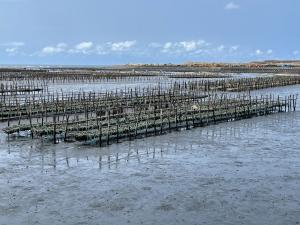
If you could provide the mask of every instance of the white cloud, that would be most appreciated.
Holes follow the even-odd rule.
[[[256,55],[262,55],[264,53],[259,49],[258,48],[255,52]]]
[[[163,46],[162,52],[166,52],[165,53],[169,52],[172,47],[173,44],[170,42],[166,42]]]
[[[95,47],[95,49],[94,49],[97,54],[102,55],[117,53],[121,53],[130,51],[135,46],[137,42],[135,40],[133,41],[112,42],[108,42],[104,44],[100,44]]]
[[[293,55],[297,55],[300,54],[300,51],[296,50],[294,52],[293,50]]]
[[[92,43],[94,42],[89,41],[85,41],[83,42],[82,42],[76,45],[75,48],[75,52],[79,52],[85,54],[87,54],[92,48],[94,44]]]
[[[55,54],[65,52],[67,47],[67,44],[63,43],[59,43],[55,46],[47,46],[42,49],[41,52],[44,55],[51,54]]]
[[[109,42],[102,44],[95,45],[93,42],[88,41],[84,41],[84,42],[79,43],[71,48],[68,48],[68,45],[64,43],[60,43],[55,46],[47,46],[42,49],[39,54],[42,55],[52,54],[63,53],[63,52],[71,54],[96,54],[103,55],[110,54],[118,52],[122,52],[129,51],[136,43],[136,41],[113,42]]]
[[[53,54],[61,51],[57,50],[57,48],[56,47],[48,46],[47,46],[42,49],[42,53],[47,54]]]
[[[194,41],[184,41],[179,43],[183,48],[185,51],[193,51],[197,49],[198,45],[198,43]]]
[[[75,50],[76,49],[80,51],[85,51],[91,49],[93,47],[93,43],[91,42],[82,42],[78,44],[75,46]]]
[[[0,44],[0,46],[4,46],[5,48],[5,52],[9,54],[10,55],[15,55],[19,53],[20,48],[21,48],[26,45],[25,44],[24,42],[7,42],[9,43]]]
[[[9,45],[17,47],[21,47],[25,45],[25,43],[23,42],[11,42],[6,44]]]
[[[233,2],[229,2],[224,8],[226,10],[235,10],[240,8],[241,7],[237,4]]]
[[[258,56],[271,57],[273,55],[274,51],[272,49],[264,50],[258,49],[256,50],[255,50],[254,54],[251,54],[251,56]]]
[[[108,50],[102,45],[97,45],[95,50],[97,54],[102,55],[108,54]]]
[[[220,45],[217,49],[217,51],[222,52],[225,48],[225,46],[224,45]]]
[[[179,43],[179,46],[177,43],[177,46],[182,47],[185,49],[183,50],[190,52],[190,51],[194,51],[200,49],[209,45],[206,41],[202,40],[197,40],[199,41],[184,41]]]
[[[13,47],[11,48],[6,48],[5,51],[10,54],[13,54],[17,52],[18,50],[18,48]]]
[[[273,51],[272,49],[268,49],[266,53],[269,55],[270,55],[274,52]]]
[[[231,59],[240,57],[247,58],[270,58],[275,56],[273,49],[246,49],[239,45],[213,44],[201,39],[199,40],[189,40],[166,42],[154,42],[146,43],[143,45],[137,45],[137,41],[128,41],[111,42],[95,43],[88,41],[81,42],[75,45],[67,44],[62,42],[55,45],[46,46],[37,51],[32,54],[21,51],[23,46],[26,45],[22,42],[0,43],[0,49],[10,55],[20,54],[28,56],[43,56],[59,54],[79,54],[108,55],[131,55],[137,57],[145,56],[150,57],[172,57],[170,58],[179,57],[177,58],[183,57],[187,59],[196,59],[196,60],[204,58],[220,60],[225,59]],[[296,50],[291,54],[300,56],[300,51]]]
[[[118,42],[113,43],[109,42],[108,45],[110,45],[111,52],[112,51],[117,52],[121,52],[130,50],[136,43],[135,39],[134,41],[130,41]]]
[[[180,54],[193,53],[201,51],[201,49],[206,47],[210,44],[203,40],[196,40],[198,41],[193,40],[191,41],[172,42],[167,42],[163,45],[162,46],[162,50],[160,50],[164,53],[168,53],[175,54],[173,53]]]
[[[239,47],[238,45],[235,45],[230,47],[230,51],[236,51],[240,48]]]
[[[94,50],[94,43],[90,41],[84,41],[82,42],[81,42],[76,45],[72,48],[68,50],[68,52],[73,54],[74,53],[89,54],[93,52]]]

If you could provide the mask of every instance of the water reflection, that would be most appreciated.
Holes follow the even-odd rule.
[[[251,138],[256,132],[268,134],[280,124],[282,128],[278,128],[278,132],[283,132],[279,129],[290,129],[297,128],[297,124],[300,120],[300,112],[285,113],[272,115],[266,117],[260,117],[239,121],[219,124],[207,127],[193,129],[186,131],[178,132],[174,132],[160,136],[150,137],[121,143],[102,148],[81,145],[76,143],[70,144],[61,143],[57,145],[44,141],[39,140],[22,138],[11,141],[5,140],[1,137],[2,142],[0,154],[0,161],[3,167],[8,167],[32,169],[37,169],[42,172],[46,172],[50,170],[66,170],[74,168],[97,168],[101,170],[106,169],[114,169],[131,164],[147,163],[152,160],[159,160],[172,159],[175,155],[178,157],[185,154],[192,154],[211,151],[221,151],[230,145],[234,151],[234,147],[242,144],[245,147],[253,145]]]

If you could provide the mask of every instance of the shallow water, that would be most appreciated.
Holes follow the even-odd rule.
[[[162,87],[167,87],[176,82],[180,83],[183,82],[188,82],[206,80],[219,80],[219,78],[176,78],[176,79],[165,76],[155,76],[151,77],[141,78],[141,77],[129,79],[112,80],[114,79],[107,80],[103,80],[99,82],[95,81],[96,82],[89,82],[82,84],[81,81],[77,82],[49,83],[48,88],[49,92],[54,92],[63,90],[65,92],[79,92],[83,90],[89,92],[94,92],[92,91],[100,92],[121,90],[128,89],[153,87],[159,85]],[[236,74],[228,79],[234,78],[238,79],[243,78],[253,78],[262,75],[256,74]],[[269,75],[264,74],[265,77]]]
[[[155,224],[291,224],[300,224],[300,115],[299,108],[297,112],[283,113],[184,131],[112,145],[106,148],[89,147],[74,143],[53,145],[50,143],[24,138],[9,141],[1,131],[0,139],[0,224]],[[281,88],[272,89],[273,93],[286,94],[299,92],[299,85]],[[256,91],[256,95],[270,93],[270,90]]]
[[[167,87],[176,82],[185,82],[207,80],[219,80],[219,78],[176,78],[176,79],[166,76],[151,76],[147,77],[135,77],[131,78],[115,79],[89,80],[83,83],[83,80],[73,81],[61,81],[49,82],[51,81],[46,82],[49,93],[55,92],[59,92],[63,91],[64,93],[71,92],[78,92],[82,91],[89,92],[101,92],[121,90],[128,89],[141,88],[139,89],[145,88],[152,87],[160,85],[162,87]],[[236,78],[234,79],[247,78],[252,78],[262,76],[261,74],[245,74],[235,74],[229,79]],[[35,81],[41,86],[46,83],[37,81]],[[3,84],[10,84],[16,82],[7,81]],[[29,83],[24,82],[25,87]],[[264,74],[264,77],[269,76],[268,74]],[[18,82],[20,86],[22,82]]]

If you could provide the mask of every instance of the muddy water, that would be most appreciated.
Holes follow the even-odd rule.
[[[279,224],[300,224],[300,113],[298,108],[298,112],[285,113],[222,124],[179,132],[175,132],[165,135],[116,144],[101,149],[77,144],[67,144],[61,143],[55,146],[50,143],[24,138],[7,139],[1,131],[0,139],[0,224],[126,224]],[[299,85],[287,88],[275,88],[272,92],[283,94],[294,93],[299,90]],[[257,94],[265,94],[269,91],[258,91]]]

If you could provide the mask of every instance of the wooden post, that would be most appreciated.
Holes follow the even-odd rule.
[[[65,132],[64,139],[65,143],[67,141],[67,137],[68,125],[69,119],[69,115],[67,115],[66,118]]]
[[[108,115],[108,123],[107,127],[108,125],[107,132],[107,145],[111,144],[110,143],[110,110],[109,108]]]
[[[117,126],[116,124],[117,128],[117,144],[119,141],[119,124],[120,126],[119,121],[119,113],[117,116]]]
[[[97,117],[97,121],[98,129],[99,133],[98,131],[99,135],[98,133],[99,139],[99,147],[102,147],[102,120],[100,116],[100,120],[99,122],[99,117]]]
[[[160,134],[164,133],[163,132],[163,116],[162,109],[160,109]]]
[[[53,138],[54,144],[57,144],[56,137],[56,115],[54,115],[53,118],[54,127],[53,128]]]

